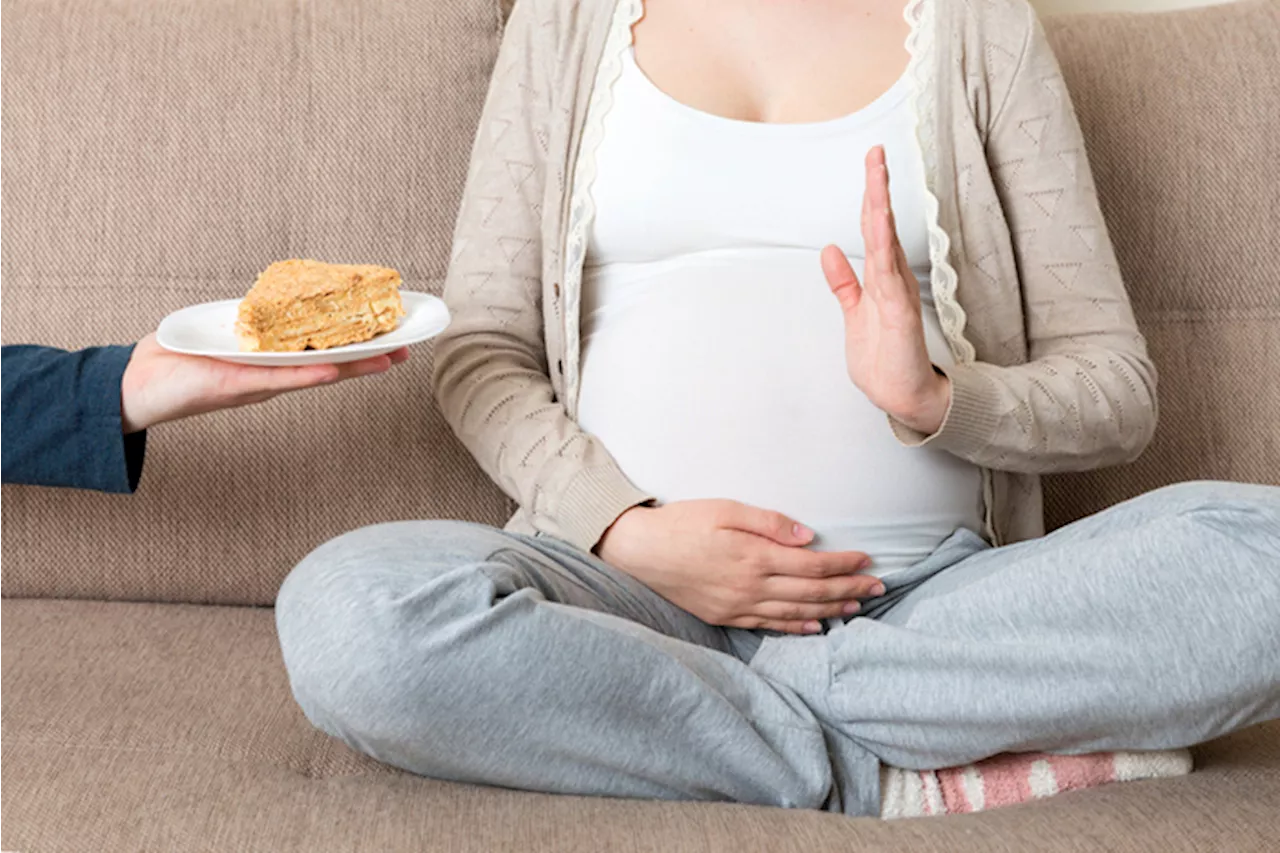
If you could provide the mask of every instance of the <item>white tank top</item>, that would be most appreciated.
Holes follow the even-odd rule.
[[[866,108],[836,120],[805,124],[769,124],[733,120],[698,111],[667,96],[644,75],[628,49],[596,158],[597,173],[591,188],[596,210],[583,277],[582,358],[578,421],[604,443],[633,483],[665,502],[702,498],[728,498],[788,514],[817,531],[814,549],[867,551],[874,560],[873,573],[882,575],[919,561],[959,526],[981,531],[980,469],[940,450],[902,447],[884,417],[849,380],[845,365],[842,315],[820,269],[819,252],[829,243],[839,244],[860,276],[864,264],[859,222],[865,152],[876,143],[885,145],[895,215],[905,253],[922,290],[929,353],[940,366],[953,363],[931,302],[923,168],[913,141],[905,77]]]

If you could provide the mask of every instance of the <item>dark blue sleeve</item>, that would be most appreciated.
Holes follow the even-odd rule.
[[[100,347],[71,352],[40,346],[3,346],[0,379],[3,387],[1,451],[4,483],[73,487],[119,493],[132,492],[137,488],[145,453],[145,431],[123,436],[121,413],[121,383],[133,346]]]

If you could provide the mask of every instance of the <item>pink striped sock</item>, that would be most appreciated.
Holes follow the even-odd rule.
[[[1115,781],[1127,781],[1185,775],[1192,770],[1191,755],[1186,749],[1142,752],[1109,752],[1080,755],[1057,755],[1045,753],[1002,754],[974,764],[929,771],[914,771],[891,767],[881,767],[882,817],[889,818],[968,813],[1031,801],[1067,791],[1089,788]]]

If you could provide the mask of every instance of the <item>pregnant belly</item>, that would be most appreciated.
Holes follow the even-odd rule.
[[[853,385],[845,372],[842,317],[811,252],[786,251],[748,258],[708,255],[668,262],[587,271],[582,372],[577,418],[585,429],[600,438],[632,481],[664,502],[703,498],[727,498],[786,513],[816,530],[815,549],[867,551],[878,575],[902,568],[924,557],[958,526],[980,530],[981,490],[979,469],[939,450],[904,447],[895,439],[884,416]],[[951,359],[932,310],[925,311],[931,357],[944,367]]]

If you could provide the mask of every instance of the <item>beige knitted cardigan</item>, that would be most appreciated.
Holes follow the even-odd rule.
[[[908,5],[911,99],[928,186],[933,295],[953,355],[951,404],[941,429],[927,437],[892,421],[897,437],[909,444],[929,443],[983,467],[987,537],[999,545],[1044,533],[1039,473],[1087,469],[1131,460],[1147,445],[1156,421],[1155,374],[1132,314],[1095,193],[1079,128],[1061,74],[1035,14],[1023,0],[914,0]],[[619,514],[651,497],[629,481],[602,444],[576,424],[581,273],[593,211],[590,188],[602,122],[642,0],[518,0],[509,20],[477,134],[445,289],[454,324],[436,343],[435,388],[446,419],[488,474],[522,506],[510,529],[543,532],[589,550]]]

